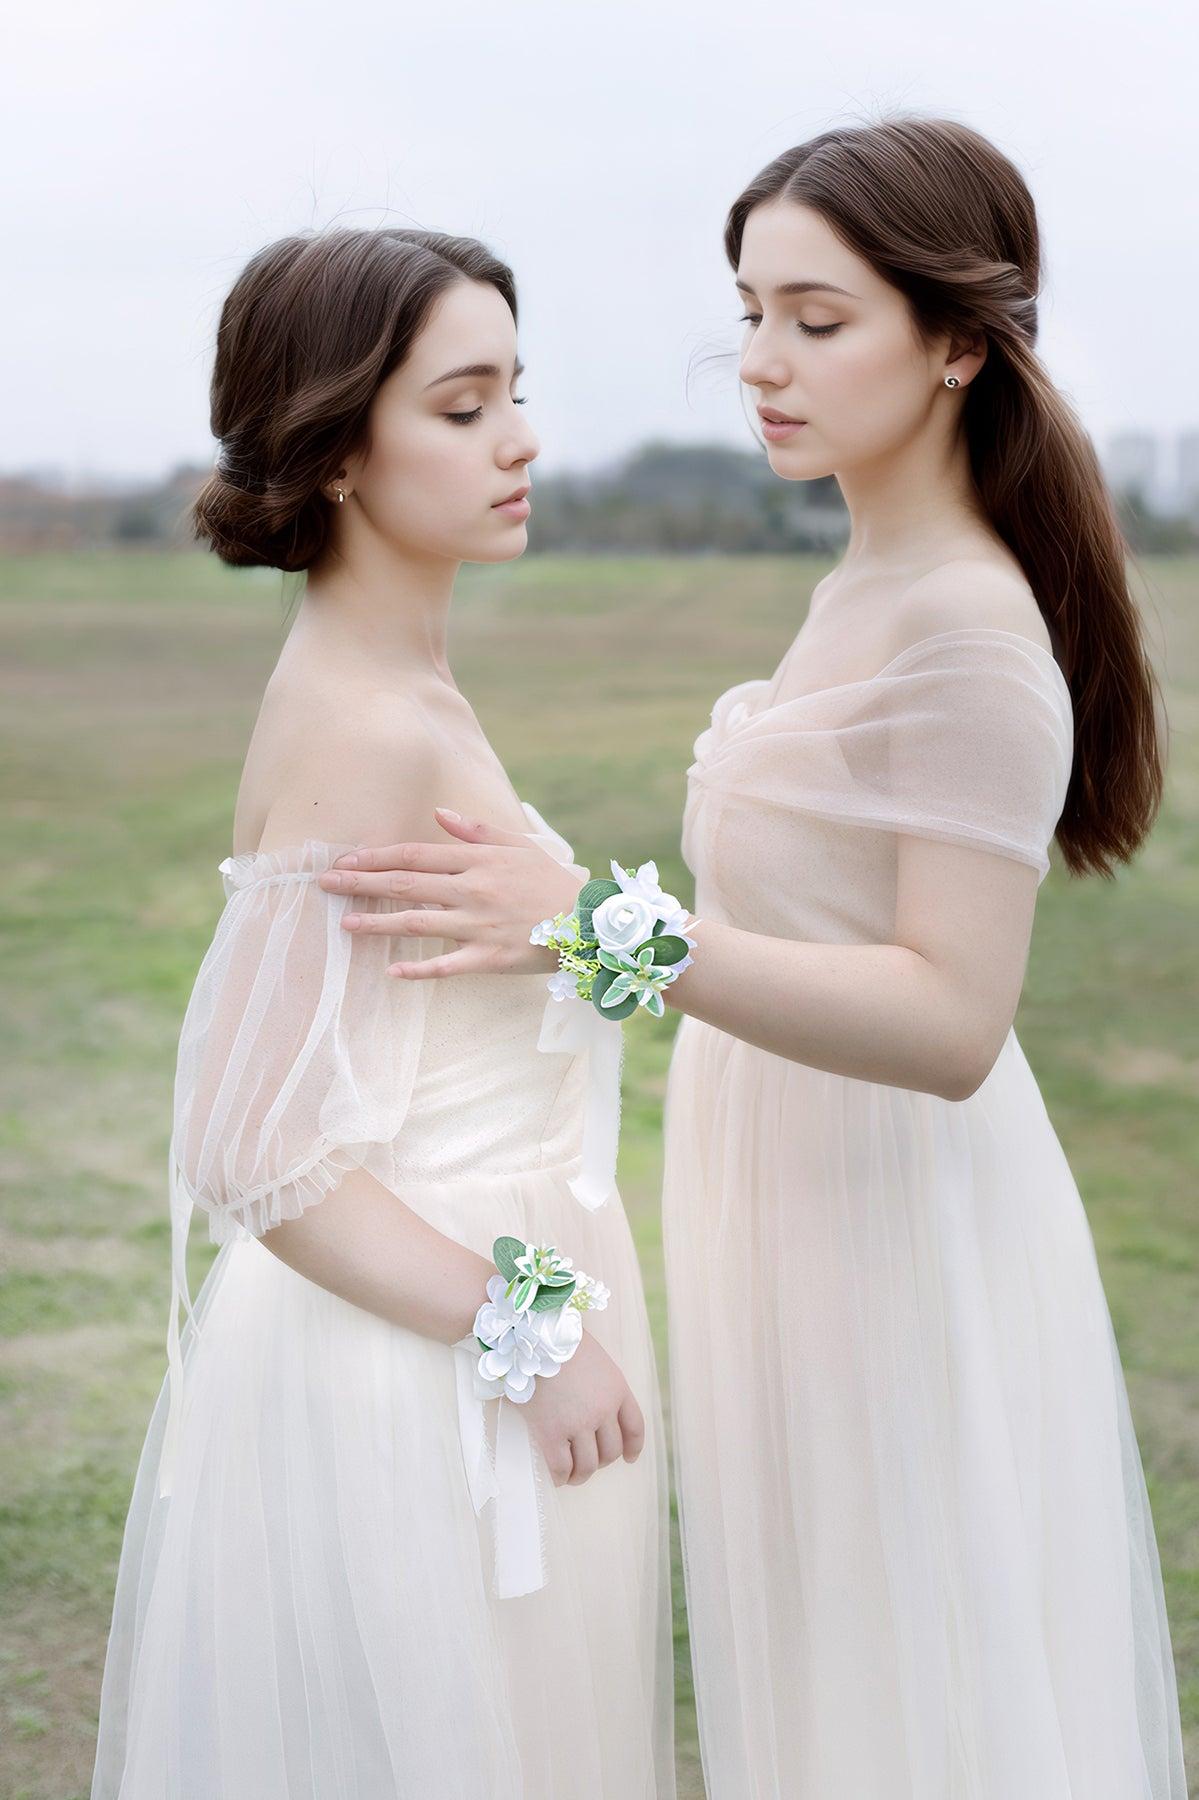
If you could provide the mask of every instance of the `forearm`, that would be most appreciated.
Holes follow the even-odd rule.
[[[663,992],[666,1003],[746,1042],[793,1061],[862,1080],[960,1098],[972,1089],[974,1059],[957,990],[923,955],[902,945],[805,942],[769,937],[701,918],[696,929],[685,927],[696,943],[693,963]]]
[[[486,1282],[496,1271],[492,1262],[442,1233],[363,1170],[353,1170],[324,1200],[267,1231],[260,1241],[299,1274],[369,1312],[449,1345],[470,1334],[478,1308],[486,1299]]]

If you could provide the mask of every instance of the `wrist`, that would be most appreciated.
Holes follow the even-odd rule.
[[[700,923],[658,884],[656,863],[646,862],[634,871],[611,861],[613,879],[592,878],[578,890],[572,911],[546,917],[532,927],[528,942],[552,952],[558,968],[547,984],[554,1000],[577,998],[591,1002],[605,1019],[618,1023],[640,1008],[659,1018],[663,1015],[667,991],[691,964],[696,941],[689,933],[691,925]]]
[[[464,1255],[456,1262],[452,1291],[445,1294],[446,1306],[442,1313],[441,1329],[438,1334],[440,1340],[451,1347],[465,1340],[472,1341],[473,1325],[479,1309],[479,1295],[486,1290],[487,1281],[495,1272],[495,1267],[487,1258],[464,1248]]]
[[[469,1334],[461,1344],[475,1356],[474,1385],[477,1398],[506,1398],[522,1405],[532,1397],[537,1379],[553,1377],[575,1354],[583,1343],[583,1313],[606,1308],[610,1292],[601,1281],[573,1268],[571,1258],[559,1256],[555,1246],[533,1244],[505,1235],[493,1243],[495,1266],[486,1283],[486,1298],[478,1308]]]

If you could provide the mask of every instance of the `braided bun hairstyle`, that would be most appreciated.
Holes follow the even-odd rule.
[[[253,255],[233,285],[220,312],[211,393],[211,430],[221,445],[214,470],[191,507],[192,532],[228,564],[305,571],[317,561],[327,541],[332,507],[321,489],[365,442],[370,405],[381,384],[404,359],[441,293],[460,279],[490,282],[518,315],[512,271],[477,240],[417,229],[340,229],[279,239]]]

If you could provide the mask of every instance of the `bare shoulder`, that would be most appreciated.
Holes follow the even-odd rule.
[[[1004,630],[1033,639],[1041,648],[1052,653],[1050,634],[1035,596],[1021,572],[984,555],[949,560],[914,581],[905,590],[895,610],[892,635],[894,655],[925,638],[938,633],[976,627]]]
[[[311,684],[305,690],[283,684],[267,691],[247,756],[238,801],[238,840],[254,838],[256,849],[280,848],[311,838],[328,842],[383,843],[434,836],[432,808],[441,799],[436,790],[446,753],[422,709],[390,693],[367,690],[348,693]]]

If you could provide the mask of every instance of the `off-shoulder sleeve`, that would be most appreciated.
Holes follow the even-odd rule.
[[[883,781],[895,830],[990,851],[1033,865],[1042,880],[1049,868],[1048,848],[1064,803],[1072,762],[1073,730],[1069,689],[1052,656],[1032,641],[1007,632],[978,629],[932,637],[914,645],[894,661],[884,682],[882,708],[887,722]]]
[[[911,645],[869,680],[835,686],[716,722],[711,750],[693,770],[698,780],[752,802],[809,812],[828,819],[990,850],[1035,866],[1041,880],[1050,868],[1048,849],[1067,794],[1073,751],[1073,715],[1069,687],[1054,658],[1032,639],[1005,630],[977,627],[935,634]]]
[[[203,962],[181,1028],[174,1093],[173,1156],[187,1193],[209,1216],[209,1238],[220,1243],[242,1227],[256,1236],[321,1199],[352,1168],[364,1166],[385,1180],[410,1098],[420,1055],[429,984],[386,976],[388,963],[440,950],[440,941],[350,933],[339,925],[352,897],[326,892],[315,877],[351,846],[307,840],[302,846],[229,858],[221,866],[228,898]],[[394,910],[397,903],[356,896],[355,911]]]
[[[180,1302],[186,1313],[184,1332],[201,1330],[188,1291],[186,1249],[194,1206],[206,1212],[212,1242],[263,1232],[321,1200],[352,1169],[360,1166],[387,1184],[418,1071],[430,983],[387,976],[388,964],[439,953],[443,940],[349,933],[340,927],[352,897],[325,892],[315,878],[353,845],[308,839],[302,845],[226,858],[221,867],[227,901],[197,975],[179,1036],[170,1149],[171,1293],[167,1335],[169,1402],[158,1476],[159,1497],[171,1494],[181,1435],[185,1386]],[[354,896],[356,912],[400,910],[393,902]]]

